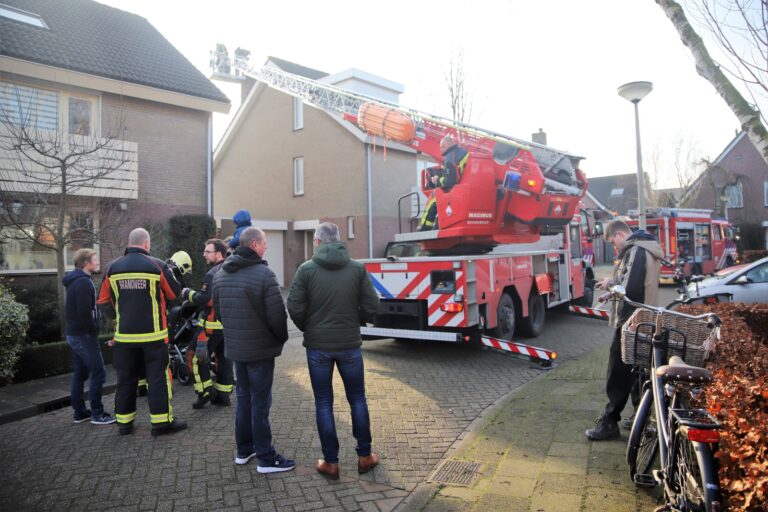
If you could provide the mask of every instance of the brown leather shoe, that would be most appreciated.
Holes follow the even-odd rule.
[[[337,463],[329,463],[322,459],[319,459],[316,465],[317,471],[332,480],[339,480],[339,467]]]
[[[379,459],[378,455],[372,452],[369,456],[360,456],[358,463],[358,473],[366,473],[372,470],[379,463]]]

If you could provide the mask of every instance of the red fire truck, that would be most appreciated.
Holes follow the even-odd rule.
[[[421,177],[423,194],[435,196],[439,229],[398,234],[395,243],[418,243],[424,256],[383,258],[363,261],[382,300],[375,325],[362,328],[363,335],[455,342],[487,339],[486,333],[509,341],[515,332],[534,337],[543,329],[547,309],[576,300],[591,300],[592,276],[585,265],[580,202],[588,186],[578,165],[582,157],[438,117],[388,104],[273,68],[264,68],[246,73],[276,89],[301,98],[306,103],[334,113],[369,134],[408,145],[432,157],[439,164],[444,163],[439,143],[447,135],[470,153],[452,189],[430,188],[426,169]]]
[[[685,263],[685,273],[690,274],[711,274],[738,261],[738,255],[733,228],[727,220],[713,217],[713,210],[704,209],[665,208],[647,208],[646,213],[646,229],[658,239],[664,252],[665,259],[673,264],[672,266],[663,265],[661,269],[661,278],[670,280],[675,274],[675,267],[681,263]],[[631,219],[627,223],[632,227],[638,227],[637,211],[629,211]]]

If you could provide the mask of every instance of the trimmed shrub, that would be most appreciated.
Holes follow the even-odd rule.
[[[26,306],[15,301],[14,297],[8,289],[0,284],[0,383],[11,379],[14,374],[14,369],[28,325],[28,310]]]
[[[16,367],[14,382],[20,382],[68,373],[72,371],[72,351],[66,341],[60,341],[52,343],[28,345],[22,349]],[[105,364],[112,364],[113,350],[102,343],[110,337],[99,336],[99,343]]]
[[[169,242],[168,256],[180,250],[186,251],[192,259],[193,269],[191,273],[184,276],[185,286],[198,289],[208,268],[202,255],[205,241],[215,236],[216,232],[216,225],[214,219],[207,215],[175,215],[169,219],[167,234]]]
[[[34,342],[45,343],[61,340],[59,321],[60,315],[55,277],[49,276],[39,276],[29,279],[10,279],[9,284],[17,302],[24,304],[28,309],[29,325],[25,340],[27,344]]]

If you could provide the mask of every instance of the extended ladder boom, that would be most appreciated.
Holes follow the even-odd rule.
[[[572,169],[577,168],[581,157],[540,144],[527,141],[442,117],[403,107],[399,105],[345,90],[331,85],[287,72],[273,66],[264,66],[259,69],[243,66],[234,61],[242,73],[290,95],[301,98],[305,103],[327,111],[335,112],[354,122],[362,105],[368,103],[376,104],[402,113],[414,120],[417,124],[417,137],[429,129],[428,125],[433,123],[462,133],[466,137],[478,140],[487,140],[529,149],[537,160],[544,174],[567,159]],[[490,150],[482,144],[476,144],[475,150]]]

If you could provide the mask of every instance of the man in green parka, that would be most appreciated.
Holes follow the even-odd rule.
[[[331,479],[339,479],[338,455],[339,447],[333,412],[333,389],[332,384],[334,365],[338,366],[351,410],[353,434],[357,441],[358,473],[368,472],[378,464],[378,456],[371,451],[370,420],[365,392],[364,373],[360,329],[361,322],[372,321],[377,312],[379,300],[367,271],[361,263],[350,258],[345,244],[341,242],[338,225],[323,222],[315,231],[314,240],[315,250],[312,259],[301,265],[293,279],[287,305],[290,316],[297,327],[303,331],[310,377],[315,400],[317,425],[324,457],[316,465],[317,471]]]

